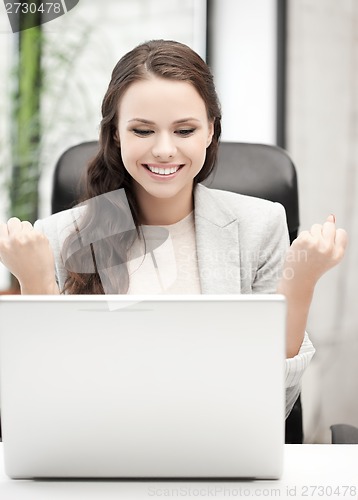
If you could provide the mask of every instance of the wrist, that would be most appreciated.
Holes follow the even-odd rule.
[[[57,284],[54,280],[54,282],[44,283],[33,283],[29,284],[20,282],[20,286],[21,294],[24,295],[58,295],[60,292]]]
[[[311,300],[314,292],[316,282],[312,280],[298,280],[282,279],[279,283],[277,288],[277,292],[286,296],[286,298],[292,298],[303,299],[305,298]]]

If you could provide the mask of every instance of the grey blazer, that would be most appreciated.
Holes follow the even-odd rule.
[[[282,262],[289,243],[285,212],[282,205],[265,200],[224,191],[210,189],[200,184],[194,190],[196,244],[201,288],[203,294],[256,293],[274,293]],[[55,256],[56,276],[61,291],[67,275],[61,255],[62,245],[68,234],[75,230],[75,221],[80,219],[82,208],[74,208],[54,215],[35,223],[35,228],[46,234],[49,240]]]
[[[195,222],[198,263],[202,292],[206,294],[215,293],[275,293],[281,265],[289,244],[289,239],[285,212],[282,205],[265,200],[224,191],[209,189],[199,184],[195,191]]]

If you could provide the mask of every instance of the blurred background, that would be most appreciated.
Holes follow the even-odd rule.
[[[108,85],[112,69],[120,57],[139,43],[152,38],[174,39],[188,44],[204,58],[212,68],[223,110],[223,140],[277,144],[288,151],[296,166],[299,184],[301,229],[308,228],[315,222],[322,223],[331,212],[336,215],[338,225],[349,232],[349,246],[344,262],[324,277],[317,287],[307,328],[318,351],[304,377],[302,391],[305,439],[306,443],[325,443],[331,440],[329,426],[336,423],[358,424],[358,309],[356,303],[358,290],[358,1],[352,0],[190,0],[80,0],[77,6],[66,14],[36,28],[13,34],[6,12],[4,3],[0,1],[0,221],[14,215],[33,221],[50,214],[53,169],[60,154],[71,145],[98,138],[101,101]],[[5,291],[12,287],[5,268],[0,268],[0,290]]]

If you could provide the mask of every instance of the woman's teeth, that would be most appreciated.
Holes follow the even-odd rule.
[[[153,173],[163,175],[167,175],[175,173],[179,170],[180,167],[178,166],[166,168],[153,167],[149,165],[147,165],[147,168]]]

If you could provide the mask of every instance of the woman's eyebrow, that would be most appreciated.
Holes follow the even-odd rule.
[[[153,122],[152,121],[141,118],[134,118],[130,120],[129,119],[128,123],[135,122],[141,122],[141,123],[153,125],[155,123]]]
[[[154,125],[155,123],[155,122],[141,118],[134,118],[130,120],[129,119],[128,123],[135,122],[139,122],[150,125]],[[177,120],[172,123],[176,124],[185,123],[191,121],[200,122],[200,120],[196,118],[192,117],[187,117],[189,118],[185,118]]]
[[[178,124],[187,122],[192,121],[200,122],[200,120],[196,118],[192,117],[187,117],[189,118],[185,118],[177,120],[172,123],[177,124]]]

